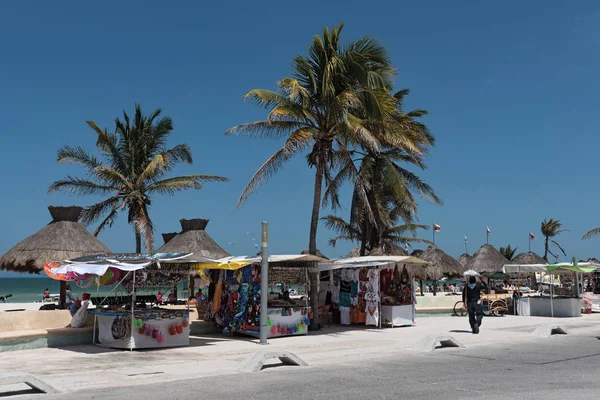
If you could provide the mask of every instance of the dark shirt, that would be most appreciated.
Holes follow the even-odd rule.
[[[483,291],[487,292],[487,286],[482,282],[480,283],[470,284],[466,285],[463,291],[462,298],[464,303],[480,300],[480,292]]]

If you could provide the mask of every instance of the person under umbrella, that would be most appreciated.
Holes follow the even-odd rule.
[[[469,317],[469,321],[473,334],[478,334],[482,323],[483,315],[483,309],[480,296],[482,291],[487,292],[487,286],[480,280],[478,283],[475,276],[470,276],[468,283],[463,290],[462,297],[464,303],[467,309]]]

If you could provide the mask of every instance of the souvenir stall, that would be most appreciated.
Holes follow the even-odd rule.
[[[208,306],[206,318],[214,321],[223,329],[223,333],[239,333],[258,337],[260,332],[261,277],[260,257],[229,257],[217,263],[196,263],[192,268],[198,270],[203,270],[206,276],[210,276],[215,285],[214,294]],[[307,334],[312,316],[311,308],[306,306],[305,301],[291,299],[287,290],[282,293],[268,294],[268,317],[267,324],[268,338]],[[306,283],[306,278],[288,280],[290,276],[306,276],[308,269],[316,265],[318,257],[307,255],[291,255],[287,256],[269,256],[269,284],[281,283],[285,285]],[[286,269],[294,270],[297,273],[287,274],[281,271]],[[277,282],[279,277],[288,277],[285,282]]]
[[[154,295],[138,294],[172,287],[173,282],[189,275],[189,270],[184,271],[164,270],[160,269],[160,262],[183,258],[190,254],[149,254],[145,255],[116,255],[88,257],[69,261],[64,265],[50,269],[50,274],[54,277],[72,277],[78,286],[86,287],[98,286],[103,284],[114,287],[109,295],[103,298],[97,296],[91,300],[97,308],[87,311],[94,316],[98,327],[97,341],[100,346],[130,350],[137,349],[162,348],[189,345],[189,308],[169,309],[161,308]],[[94,343],[96,343],[96,333],[94,329]]]
[[[405,256],[367,256],[336,260],[330,263],[318,265],[318,272],[331,271],[333,284],[330,283],[326,302],[330,299],[334,310],[334,321],[338,320],[336,312],[339,316],[340,325],[361,324],[381,327],[382,325],[405,326],[413,324],[415,300],[414,289],[409,268],[421,268],[429,263],[415,257]]]
[[[550,283],[550,294],[543,293],[539,296],[526,296],[518,298],[517,307],[517,314],[523,316],[561,317],[565,318],[581,316],[581,311],[583,304],[583,300],[580,295],[577,285],[571,290],[561,288],[555,289],[554,285]],[[590,263],[578,263],[541,264],[534,264],[522,265],[508,264],[503,267],[504,273],[537,273],[535,272],[560,274],[573,273],[578,281],[578,274],[584,272],[586,273],[593,272],[600,264]]]

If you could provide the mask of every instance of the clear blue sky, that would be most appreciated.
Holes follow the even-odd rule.
[[[471,254],[485,241],[485,225],[493,230],[489,241],[497,247],[509,244],[526,251],[529,230],[538,236],[541,219],[558,217],[569,231],[558,238],[571,257],[599,257],[600,240],[581,241],[583,232],[599,225],[597,150],[600,144],[600,79],[600,4],[594,1],[464,2],[433,1],[415,2],[400,1],[210,2],[107,1],[99,2],[0,1],[0,41],[2,52],[0,87],[2,170],[0,253],[50,222],[47,205],[88,204],[95,199],[45,193],[52,181],[68,174],[82,174],[79,168],[56,164],[56,150],[66,143],[94,149],[94,133],[84,124],[88,118],[109,129],[122,109],[132,110],[136,101],[148,112],[160,106],[175,122],[172,144],[187,142],[195,154],[195,165],[178,168],[174,173],[210,173],[230,177],[229,184],[208,184],[203,191],[155,199],[150,212],[157,229],[157,245],[162,244],[159,233],[179,230],[179,218],[210,218],[208,232],[232,254],[248,254],[254,250],[248,231],[258,235],[261,220],[269,220],[272,253],[295,253],[307,248],[313,174],[301,156],[289,164],[239,211],[235,208],[239,194],[255,170],[281,143],[224,137],[223,132],[234,125],[262,118],[265,112],[242,100],[243,93],[254,88],[274,88],[277,80],[288,75],[292,56],[306,51],[312,36],[326,27],[345,22],[344,38],[349,41],[364,35],[374,35],[387,46],[398,70],[397,87],[411,89],[408,107],[429,109],[426,121],[438,140],[422,176],[437,189],[446,204],[441,209],[423,202],[419,214],[421,222],[443,226],[435,242],[454,257],[464,251],[463,236],[468,235]],[[134,250],[133,233],[123,214],[116,225],[99,236],[115,252]],[[330,258],[346,254],[353,245],[345,242],[332,249],[326,244],[331,234],[321,225],[317,245]],[[542,240],[533,241],[533,251],[543,252]]]

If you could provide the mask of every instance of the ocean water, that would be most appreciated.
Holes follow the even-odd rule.
[[[46,277],[40,277],[38,278],[0,278],[0,296],[4,296],[12,293],[12,297],[7,300],[7,303],[27,303],[41,300],[46,287],[52,294],[59,294],[60,282]],[[82,293],[87,292],[95,296],[97,288],[96,285],[86,289],[79,288],[72,283],[72,292],[75,298],[81,299]],[[186,282],[180,282],[178,286],[178,298],[185,298],[188,289],[184,287]],[[106,295],[110,293],[114,286],[100,286],[99,295]],[[118,287],[115,292],[118,295],[126,295],[125,289]],[[146,294],[141,291],[140,294]]]

